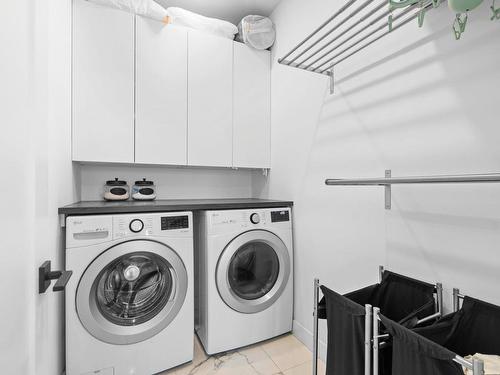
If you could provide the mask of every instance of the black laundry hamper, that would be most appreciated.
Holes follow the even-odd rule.
[[[500,355],[500,307],[465,296],[462,308],[458,311],[444,317],[434,324],[429,326],[411,330],[395,322],[384,315],[380,315],[380,320],[387,331],[392,337],[392,348],[393,354],[392,369],[393,375],[464,375],[462,365],[466,366],[473,370],[475,375],[484,375],[481,361],[468,362],[462,357],[478,353],[494,355]]]
[[[322,285],[321,290],[324,296],[318,306],[317,315],[319,319],[327,319],[328,333],[327,362],[327,375],[363,375],[369,373],[372,365],[371,360],[371,307],[375,306],[395,321],[413,328],[420,319],[439,316],[440,303],[436,304],[434,296],[436,289],[441,289],[440,284],[434,285],[391,272],[384,271],[381,282],[347,294],[341,295]],[[381,374],[390,375],[392,350],[385,350],[378,365]]]

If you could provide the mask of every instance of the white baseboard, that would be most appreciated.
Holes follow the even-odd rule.
[[[312,352],[313,340],[313,336],[312,332],[307,329],[301,324],[295,320],[293,322],[293,333],[296,338],[300,341]],[[321,340],[319,340],[318,350],[320,359],[326,362],[326,358],[327,344]]]

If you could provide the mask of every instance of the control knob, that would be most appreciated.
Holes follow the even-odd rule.
[[[142,231],[144,227],[144,224],[142,220],[138,219],[135,219],[131,221],[129,225],[129,229],[134,233],[138,233]]]
[[[257,213],[253,213],[250,217],[250,221],[254,224],[259,224],[260,222],[260,215]]]

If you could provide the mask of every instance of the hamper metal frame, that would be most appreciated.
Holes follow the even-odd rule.
[[[365,304],[365,342],[364,375],[372,375],[372,349],[373,351],[373,375],[378,375],[378,358],[379,340],[382,338],[387,338],[389,334],[383,335],[379,335],[380,309],[369,304]],[[319,278],[314,278],[314,285],[313,321],[313,368],[312,375],[318,375],[318,362],[319,352],[318,348],[319,342],[319,318],[318,314],[319,306],[320,286],[321,286]],[[442,316],[443,312],[443,288],[441,283],[435,283],[436,297],[436,313],[417,321],[417,325],[422,323]],[[384,266],[379,266],[379,283],[383,280]],[[479,372],[472,375],[485,375]]]
[[[453,291],[453,311],[455,312],[459,311],[460,307],[460,300],[463,300],[465,297],[465,295],[461,294],[459,289],[458,288],[454,288]]]
[[[375,307],[373,310],[373,351],[374,349],[373,358],[373,375],[378,375],[379,340],[383,336],[379,335],[380,325],[380,309]],[[484,363],[482,360],[474,359],[471,362],[460,356],[456,355],[453,361],[473,371],[473,375],[484,375]],[[454,302],[455,300],[455,289],[454,291]],[[458,300],[458,291],[457,293],[457,302]],[[382,335],[386,337],[389,335]]]

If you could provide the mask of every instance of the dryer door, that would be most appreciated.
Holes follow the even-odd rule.
[[[288,282],[291,265],[289,252],[282,240],[277,236],[270,232],[262,230],[253,230],[242,234],[235,238],[226,246],[219,259],[216,274],[217,287],[221,297],[227,305],[238,312],[247,313],[254,313],[262,311],[268,308],[280,297]]]
[[[158,242],[147,240],[133,240],[116,245],[103,252],[89,265],[80,280],[76,295],[76,309],[81,322],[87,331],[99,340],[113,344],[131,344],[145,340],[157,334],[170,324],[179,312],[186,297],[188,280],[185,265],[175,251],[167,246]]]

